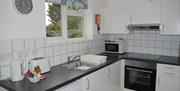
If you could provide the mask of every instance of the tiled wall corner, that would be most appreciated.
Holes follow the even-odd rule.
[[[103,35],[103,39],[105,40],[110,39],[122,38],[126,40],[127,46],[127,52],[129,52],[143,53],[152,54],[162,55],[171,56],[179,56],[180,46],[180,36],[174,35],[175,36],[169,35],[160,35],[160,31],[152,31],[145,30],[141,31],[129,31],[131,32],[127,35],[123,34],[119,35]]]

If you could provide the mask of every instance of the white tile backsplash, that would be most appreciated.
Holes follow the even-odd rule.
[[[67,57],[70,56],[82,55],[85,54],[85,50],[87,47],[87,45],[90,49],[90,52],[96,54],[104,51],[104,42],[100,39],[96,39],[88,41],[83,40],[79,41],[64,41],[53,43],[48,43],[46,38],[26,38],[24,39],[18,39],[0,40],[0,49],[1,47],[0,54],[0,68],[1,70],[0,75],[0,79],[2,79],[9,78],[10,76],[9,62],[13,60],[20,59],[25,59],[29,60],[35,57],[47,57],[50,62],[51,65],[53,66],[67,62]]]
[[[145,30],[141,31],[130,31],[130,32],[127,36],[126,34],[114,35],[103,35],[103,39],[105,40],[117,38],[124,38],[126,40],[127,46],[127,52],[134,52],[141,53],[156,54],[160,55],[175,56],[179,56],[180,46],[180,36],[166,35],[160,35],[160,31],[154,31]]]

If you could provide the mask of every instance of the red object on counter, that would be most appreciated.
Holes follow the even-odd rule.
[[[42,80],[46,79],[46,76],[41,75],[40,79]]]

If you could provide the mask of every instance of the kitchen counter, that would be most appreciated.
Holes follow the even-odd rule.
[[[58,65],[51,68],[51,72],[44,74],[48,77],[46,79],[41,81],[37,83],[32,83],[27,79],[21,80],[23,81],[13,82],[9,80],[4,80],[0,81],[0,86],[1,86],[9,90],[10,91],[54,91],[54,90],[62,87],[83,77],[91,73],[109,65],[118,61],[122,59],[136,60],[143,61],[147,61],[152,62],[169,64],[176,65],[180,66],[180,58],[176,57],[165,56],[155,55],[146,54],[134,53],[119,54],[111,53],[102,53],[98,55],[101,55],[108,56],[106,62],[98,66],[85,71],[73,69],[68,69],[62,66],[63,65]]]

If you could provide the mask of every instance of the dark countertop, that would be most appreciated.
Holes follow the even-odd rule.
[[[54,90],[64,86],[85,76],[91,73],[109,65],[118,61],[122,59],[136,60],[143,61],[149,61],[151,62],[169,64],[176,65],[180,66],[180,58],[176,57],[167,56],[153,55],[148,54],[132,53],[121,54],[109,53],[102,53],[98,55],[101,55],[108,56],[106,62],[98,66],[85,71],[72,69],[68,69],[62,66],[63,65],[58,65],[51,68],[51,72],[44,74],[48,77],[46,79],[37,83],[32,83],[27,79],[25,79],[21,81],[17,82],[13,82],[9,80],[4,80],[0,81],[0,86],[1,86],[9,90],[10,91],[47,91],[54,91]]]

